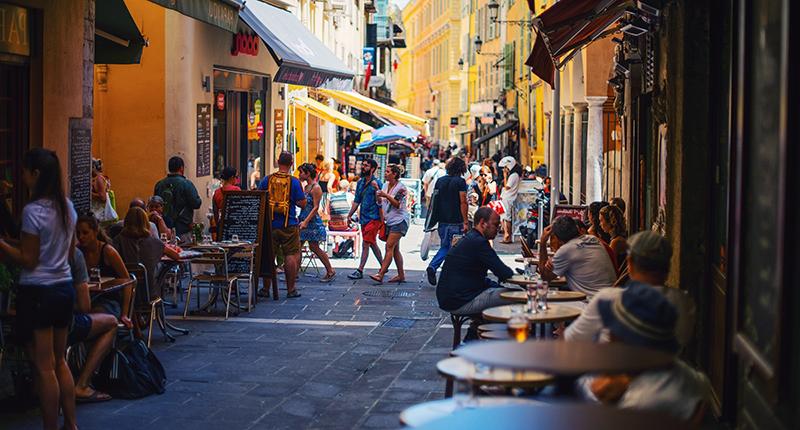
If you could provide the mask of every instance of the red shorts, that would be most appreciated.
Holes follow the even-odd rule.
[[[366,224],[361,227],[362,231],[362,237],[364,242],[369,244],[373,244],[377,243],[377,236],[384,223],[379,220],[372,220]]]

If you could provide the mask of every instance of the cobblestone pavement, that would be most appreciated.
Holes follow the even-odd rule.
[[[351,281],[345,277],[357,263],[353,260],[334,260],[339,274],[334,282],[322,285],[313,277],[301,276],[299,287],[303,297],[295,299],[262,300],[253,312],[240,314],[225,321],[219,316],[199,316],[173,322],[192,331],[188,336],[178,336],[175,343],[167,343],[155,332],[153,349],[165,367],[169,379],[166,393],[134,401],[118,400],[92,405],[78,405],[79,424],[82,429],[192,428],[196,429],[398,428],[398,412],[416,403],[444,397],[444,380],[437,374],[435,363],[449,355],[452,331],[447,314],[438,309],[434,289],[424,281],[424,265],[417,254],[422,231],[414,225],[403,246],[406,261],[408,282],[399,286],[377,285],[369,279]],[[0,428],[33,429],[41,426],[36,409],[23,414],[0,415]],[[378,264],[371,258],[367,272]]]

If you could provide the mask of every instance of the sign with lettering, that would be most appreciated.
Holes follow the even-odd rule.
[[[266,206],[267,202],[266,198],[267,194],[263,191],[223,191],[223,203],[220,222],[220,238],[224,241],[232,240],[233,235],[237,236],[239,241],[244,241],[256,244],[265,243],[269,245],[270,241],[262,242],[262,238],[265,221]],[[228,263],[228,269],[230,273],[250,273],[250,261],[242,258],[230,257]],[[253,272],[257,278],[260,268],[262,247],[258,245],[253,263]]]
[[[216,106],[218,110],[224,110],[225,106],[225,92],[221,91],[217,93],[215,101]]]
[[[553,220],[560,216],[566,216],[574,219],[583,221],[588,206],[570,205],[555,205],[555,211],[552,217]]]
[[[226,0],[149,0],[152,2],[177,11],[185,15],[224,29],[234,33],[236,32],[239,18],[239,9],[235,4],[237,3]]]
[[[316,88],[321,87],[328,89],[347,90],[352,90],[352,75],[345,75],[302,67],[291,66],[285,63],[279,67],[279,69],[274,80],[275,82],[291,84],[312,87]]]
[[[83,126],[79,119],[71,119],[69,126],[69,165],[70,197],[77,213],[81,214],[89,211],[91,206],[91,162],[92,132],[91,128]]]
[[[236,33],[233,38],[233,46],[231,52],[232,56],[238,56],[239,54],[257,56],[259,48],[259,44],[260,38],[256,35],[251,35],[240,33]]]
[[[29,21],[28,10],[21,7],[5,4],[0,4],[0,52],[27,56],[30,55]]]
[[[211,104],[197,104],[197,118],[196,139],[197,159],[196,176],[200,177],[211,175]]]
[[[283,145],[284,133],[284,109],[274,109],[274,144],[274,163],[277,163],[277,160],[282,150]]]

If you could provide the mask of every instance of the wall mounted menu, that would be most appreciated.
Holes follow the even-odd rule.
[[[91,206],[91,160],[92,132],[90,128],[84,127],[78,119],[70,120],[69,147],[69,165],[70,197],[77,213],[81,214],[89,211]]]
[[[232,240],[232,235],[237,235],[239,240],[257,244],[261,244],[266,208],[266,192],[260,191],[225,191],[223,195],[223,204],[220,225],[220,238],[224,241]],[[229,263],[229,273],[250,273],[249,260],[230,258]],[[253,274],[257,277],[260,272],[262,246],[258,245],[256,251]],[[263,242],[268,247],[270,242]]]
[[[196,131],[197,147],[197,159],[196,176],[201,177],[211,175],[211,104],[197,104],[197,127]]]
[[[555,212],[552,217],[553,221],[554,219],[560,216],[566,216],[574,219],[584,221],[584,215],[587,209],[587,206],[567,205],[555,205]]]

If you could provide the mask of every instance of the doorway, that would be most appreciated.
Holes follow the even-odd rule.
[[[29,79],[30,73],[27,64],[0,63],[0,199],[14,219],[18,219],[21,214],[24,192],[21,180],[21,171],[22,157],[29,147]]]

